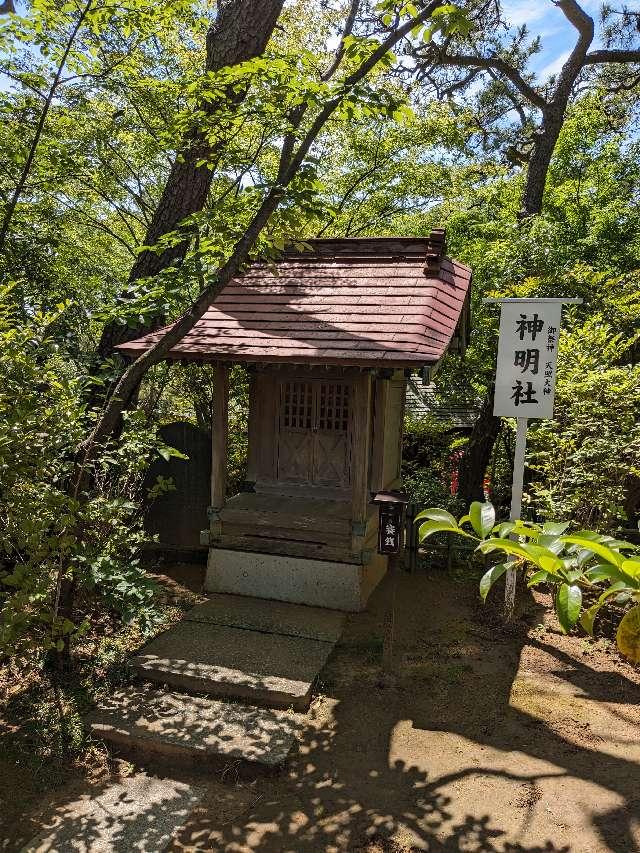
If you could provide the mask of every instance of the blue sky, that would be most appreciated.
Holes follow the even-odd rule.
[[[514,27],[526,24],[532,37],[540,36],[542,44],[541,52],[531,60],[531,68],[538,74],[541,81],[558,72],[567,57],[576,37],[576,32],[552,0],[502,0],[502,6],[506,16]],[[602,0],[579,0],[580,4],[594,19],[596,26],[596,37],[593,44],[598,45],[599,19]],[[640,10],[640,0],[625,0],[624,4],[629,8]],[[25,0],[17,0],[16,5],[19,11],[25,7]],[[6,81],[0,79],[0,88],[6,88]],[[624,0],[620,0],[615,6],[622,6]]]
[[[532,61],[531,68],[539,74],[542,80],[559,71],[575,41],[576,31],[551,0],[503,0],[502,5],[506,15],[514,27],[526,24],[532,36],[540,35],[542,43],[542,50]],[[601,0],[582,0],[581,5],[593,18],[596,25],[596,43],[598,40]],[[632,8],[639,4],[627,1],[627,6]]]

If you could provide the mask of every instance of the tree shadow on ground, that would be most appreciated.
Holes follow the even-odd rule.
[[[342,642],[325,671],[325,690],[331,697],[318,700],[299,732],[300,749],[279,777],[256,783],[255,797],[224,822],[206,804],[183,831],[172,850],[336,851],[414,849],[524,853],[597,850],[633,851],[638,849],[633,820],[638,801],[638,764],[613,745],[572,726],[572,717],[562,717],[568,733],[511,701],[527,629],[498,630],[501,619],[478,621],[475,591],[428,578],[402,576],[398,593],[396,655],[404,664],[404,672],[395,679],[379,678],[380,629],[389,592],[388,582],[380,588],[367,613],[352,617]],[[611,673],[598,673],[577,659],[561,660],[564,667],[589,696],[606,697]]]
[[[380,586],[367,612],[350,618],[342,641],[325,668],[319,695],[307,716],[291,717],[300,745],[280,772],[260,776],[232,760],[215,776],[204,761],[197,774],[176,765],[165,771],[171,780],[183,780],[204,793],[170,846],[170,850],[271,851],[286,853],[428,851],[482,851],[488,853],[577,853],[608,851],[631,853],[638,850],[639,748],[618,735],[637,733],[638,719],[602,715],[602,699],[610,701],[611,671],[598,672],[585,661],[544,641],[527,641],[526,625],[506,630],[490,610],[478,611],[476,588],[422,575],[400,577],[397,596],[396,677],[380,676],[381,639],[390,580]],[[171,800],[159,799],[111,826],[112,850],[131,850],[130,835],[172,810]],[[81,838],[95,832],[86,814],[67,814],[67,832]],[[537,654],[552,656],[540,683],[533,664],[544,667]],[[627,678],[625,702],[637,701],[637,685]],[[594,717],[580,718],[587,705]],[[195,718],[187,725],[204,725]]]
[[[202,795],[201,790],[179,781],[152,777],[140,772],[134,776],[96,786],[88,793],[67,803],[59,805],[48,824],[43,827],[38,835],[20,849],[25,853],[61,853],[65,851],[99,851],[105,853],[136,850],[142,853],[156,853],[166,847],[177,827],[184,823]]]

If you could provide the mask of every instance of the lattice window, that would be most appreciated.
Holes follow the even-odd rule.
[[[282,422],[285,428],[311,429],[312,424],[313,398],[313,389],[311,383],[305,382],[285,382],[283,388],[283,399]]]
[[[329,431],[347,431],[349,416],[349,385],[342,383],[323,383],[320,386],[318,406],[318,429]]]

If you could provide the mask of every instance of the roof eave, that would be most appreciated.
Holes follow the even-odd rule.
[[[337,356],[314,356],[261,355],[217,352],[213,351],[201,352],[187,352],[171,351],[163,360],[167,362],[201,363],[252,364],[295,364],[313,366],[322,366],[326,365],[378,369],[387,369],[391,368],[419,370],[423,368],[432,368],[440,363],[447,349],[440,355],[412,354],[404,354],[400,357],[366,358],[348,358]],[[123,343],[116,348],[124,355],[133,359],[147,351],[148,347],[133,347]]]

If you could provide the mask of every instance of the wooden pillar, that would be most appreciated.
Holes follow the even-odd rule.
[[[352,447],[352,467],[351,471],[352,493],[352,509],[351,513],[352,529],[352,552],[354,556],[361,554],[365,539],[370,496],[368,487],[369,483],[369,467],[371,440],[371,375],[363,374],[354,381],[353,392]]]
[[[215,368],[213,405],[212,410],[212,448],[210,530],[213,536],[220,533],[219,513],[225,502],[227,479],[228,410],[229,374],[229,369],[226,365],[217,364]]]
[[[258,382],[257,374],[255,369],[249,369],[249,400],[248,423],[248,436],[246,486],[255,486],[258,475],[260,453],[261,425],[261,418]]]
[[[371,463],[370,490],[375,492],[383,490],[385,486],[384,477],[384,455],[390,383],[389,379],[377,379],[374,384],[374,412],[373,435],[373,444],[371,452]]]

